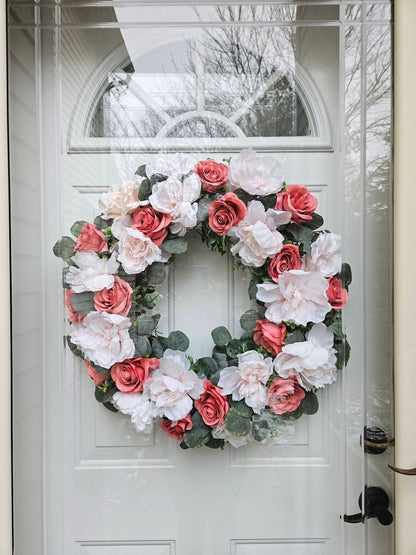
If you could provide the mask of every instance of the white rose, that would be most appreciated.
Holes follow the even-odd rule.
[[[250,266],[259,267],[263,265],[267,258],[274,255],[282,248],[284,237],[275,228],[289,222],[291,216],[290,212],[282,212],[269,209],[266,212],[263,204],[259,201],[250,201],[247,207],[247,214],[241,222],[230,230],[230,235],[240,239],[238,243],[232,247],[231,252],[233,255],[238,254],[241,258],[245,265]]]
[[[71,259],[78,267],[70,266],[66,276],[66,280],[76,294],[87,291],[99,291],[105,288],[108,289],[112,288],[114,283],[114,278],[113,274],[117,273],[119,265],[114,254],[107,260],[100,258],[96,252],[86,250],[77,252]]]
[[[244,399],[246,404],[252,408],[255,413],[259,414],[266,404],[266,390],[265,385],[273,370],[272,358],[265,358],[260,354],[253,350],[237,355],[239,360],[238,367],[228,367],[221,370],[218,385],[222,390],[222,395],[227,395],[232,394],[232,400],[239,401]]]
[[[113,222],[111,226],[111,231],[112,235],[118,239],[119,239],[126,228],[130,228],[131,227],[133,222],[133,218],[130,216],[126,215],[124,216],[116,217]]]
[[[131,421],[137,431],[149,434],[153,429],[153,423],[155,419],[160,416],[160,412],[152,401],[145,399],[141,393],[128,393],[128,394],[118,391],[113,396],[112,403],[122,413],[131,416]]]
[[[103,213],[103,219],[109,219],[129,214],[135,211],[137,207],[147,205],[149,201],[140,201],[138,195],[140,184],[138,181],[122,181],[120,184],[111,186],[109,192],[101,194],[98,204]]]
[[[341,271],[342,260],[341,255],[341,237],[333,233],[324,233],[319,235],[317,239],[311,245],[311,257],[305,257],[304,267],[309,270],[318,271],[325,277],[331,277]]]
[[[251,434],[243,436],[233,436],[226,428],[224,423],[211,430],[213,438],[218,439],[223,439],[227,442],[231,444],[234,448],[238,448],[247,444],[251,439]]]
[[[265,303],[267,307],[265,318],[277,324],[284,322],[293,322],[298,325],[305,325],[309,322],[318,323],[323,321],[326,315],[331,309],[326,293],[328,282],[319,272],[305,272],[301,270],[290,270],[280,275],[278,284],[267,282],[258,285],[257,299]]]
[[[160,365],[144,383],[143,395],[155,403],[157,408],[169,419],[173,421],[177,421],[185,418],[192,408],[193,404],[192,399],[198,399],[204,391],[203,382],[193,371],[189,370],[190,366],[190,362],[183,352],[167,349],[164,354],[164,357],[160,359]]]
[[[275,370],[281,377],[286,378],[292,375],[295,375],[300,384],[304,389],[309,390],[313,387],[320,388],[332,383],[336,380],[336,356],[333,347],[333,342],[334,338],[333,334],[324,324],[320,323],[313,326],[311,330],[306,334],[306,341],[294,343],[284,346],[274,361]]]
[[[172,218],[173,225],[171,229],[173,233],[184,234],[187,228],[191,228],[196,226],[198,205],[195,201],[199,198],[201,190],[201,183],[199,177],[194,173],[182,180],[175,177],[171,177],[154,185],[149,200],[152,207],[159,212],[170,214]]]
[[[118,245],[118,258],[127,274],[136,274],[144,271],[146,267],[157,261],[161,261],[161,249],[156,245],[147,237],[139,231],[131,228],[126,228],[122,231]]]
[[[109,368],[117,362],[122,362],[124,359],[134,357],[135,347],[128,331],[131,325],[130,319],[116,314],[111,314],[103,312],[92,312],[87,314],[82,323],[73,323],[71,326],[71,341],[82,351],[86,358],[96,364],[105,368]]]
[[[229,169],[229,180],[234,188],[240,188],[252,195],[259,195],[263,196],[276,193],[283,187],[283,177],[280,164],[273,157],[266,157],[257,155],[252,149],[245,149],[237,157],[232,158]]]
[[[183,153],[177,153],[173,154],[169,154],[151,161],[146,164],[146,173],[149,178],[155,174],[160,174],[168,177],[185,175],[192,171],[195,163],[192,157]]]

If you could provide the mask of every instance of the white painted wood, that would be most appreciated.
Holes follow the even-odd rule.
[[[364,365],[368,359],[362,337],[367,315],[373,329],[387,324],[379,321],[373,307],[362,303],[382,263],[370,251],[378,213],[369,219],[367,236],[362,234],[366,218],[359,161],[349,161],[357,176],[348,176],[349,188],[344,189],[343,149],[345,145],[340,107],[340,87],[345,81],[340,66],[338,24],[313,28],[310,24],[296,32],[296,55],[291,69],[303,68],[321,101],[309,100],[316,119],[331,139],[324,144],[312,136],[262,145],[281,161],[288,182],[305,183],[319,199],[319,208],[328,228],[344,236],[346,257],[354,268],[354,282],[345,323],[355,354],[341,381],[320,393],[321,412],[285,427],[273,445],[253,445],[239,449],[184,451],[158,430],[149,437],[134,432],[125,417],[108,413],[94,401],[92,384],[79,361],[59,348],[62,344],[64,310],[55,300],[62,297],[57,262],[49,250],[58,236],[67,232],[74,220],[93,218],[100,189],[128,176],[153,153],[145,154],[146,142],[131,149],[132,140],[111,140],[102,148],[84,135],[83,149],[71,142],[72,130],[84,133],[92,107],[82,101],[85,90],[102,91],[111,63],[115,69],[133,47],[127,43],[125,29],[89,29],[80,25],[94,20],[94,13],[67,9],[63,14],[66,23],[55,37],[51,29],[43,32],[36,59],[41,68],[42,93],[38,116],[41,124],[43,180],[25,200],[36,202],[41,194],[44,219],[43,253],[44,277],[43,308],[47,324],[43,337],[36,316],[40,295],[16,296],[17,329],[33,341],[37,334],[44,342],[45,392],[44,407],[33,413],[31,423],[15,429],[23,438],[15,449],[24,449],[26,435],[45,419],[45,545],[42,551],[47,555],[134,555],[149,554],[203,555],[232,554],[339,555],[391,555],[389,530],[377,535],[379,523],[370,522],[371,546],[364,526],[348,527],[339,518],[346,512],[358,512],[357,499],[367,471],[359,441],[366,415]],[[177,258],[164,291],[165,297],[157,308],[163,313],[162,330],[182,329],[192,338],[191,354],[208,354],[212,345],[208,331],[216,325],[226,324],[238,334],[240,314],[249,307],[246,276],[230,274],[230,262],[207,251],[194,239],[192,253]],[[190,36],[189,26],[134,28],[136,58],[151,50],[150,37],[166,45]],[[17,406],[42,397],[42,380],[15,380]],[[24,239],[38,220],[23,223],[17,239],[22,255],[37,254]],[[365,375],[374,376],[374,365],[383,357],[380,394],[389,388],[382,380],[388,371],[388,347]],[[17,508],[17,521],[24,523],[29,495],[25,489],[25,499]],[[16,163],[16,195],[21,195],[24,173]],[[315,8],[302,16],[321,19],[328,8]],[[39,504],[41,482],[38,476],[32,493]],[[223,147],[214,157],[228,156],[237,146]],[[24,156],[26,143],[16,143],[16,156]],[[197,140],[203,158],[214,152]],[[42,440],[35,434],[32,461]],[[383,233],[389,233],[388,214],[382,220]],[[33,552],[42,552],[41,539],[36,537]],[[388,294],[380,305],[389,314]],[[20,545],[15,554],[26,555],[26,545]],[[27,282],[18,276],[16,286],[27,287]],[[135,20],[140,19],[141,8],[134,6]],[[363,129],[348,128],[349,137]],[[33,280],[33,287],[42,287],[41,280]],[[25,121],[19,111],[15,121]],[[57,122],[52,108],[56,102]],[[381,284],[384,294],[389,282]],[[359,154],[364,138],[355,151]]]

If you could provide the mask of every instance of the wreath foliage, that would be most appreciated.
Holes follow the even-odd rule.
[[[67,344],[73,354],[85,361],[86,369],[95,383],[95,399],[110,411],[128,414],[137,431],[150,432],[155,421],[185,449],[202,447],[223,448],[225,441],[237,448],[252,439],[259,442],[278,436],[280,425],[318,411],[317,390],[335,381],[338,370],[348,363],[350,348],[342,328],[341,310],[347,301],[351,275],[350,266],[341,262],[341,242],[339,236],[322,229],[324,219],[316,212],[317,200],[303,185],[285,185],[278,161],[247,150],[235,158],[218,163],[208,158],[195,164],[184,154],[167,155],[138,168],[134,180],[123,182],[102,195],[99,202],[101,213],[93,223],[77,220],[70,229],[73,237],[65,236],[54,245],[54,254],[64,260],[63,284],[70,325]],[[160,297],[157,288],[166,278],[168,262],[188,250],[187,232],[195,229],[208,248],[221,254],[232,253],[235,268],[245,268],[251,277],[248,294],[255,307],[240,316],[242,335],[234,339],[223,324],[212,330],[212,356],[193,359],[186,354],[190,341],[184,332],[175,329],[166,338],[157,332],[160,315],[152,313]]]

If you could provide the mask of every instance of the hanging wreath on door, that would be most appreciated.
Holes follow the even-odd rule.
[[[184,449],[201,447],[222,448],[226,441],[237,448],[251,440],[262,441],[278,436],[281,424],[318,411],[317,390],[336,381],[337,373],[348,361],[350,348],[342,330],[341,311],[347,300],[351,274],[349,266],[341,261],[341,237],[322,229],[323,219],[316,212],[317,200],[304,185],[285,185],[278,161],[270,157],[261,157],[251,150],[244,150],[238,157],[219,163],[209,158],[194,165],[185,154],[168,155],[139,167],[134,181],[125,181],[100,197],[101,215],[92,223],[77,220],[71,228],[72,237],[64,237],[54,245],[54,253],[66,262],[63,280],[70,325],[67,343],[73,354],[83,359],[88,373],[95,382],[95,399],[112,411],[127,414],[138,431],[150,433],[156,420],[168,435],[178,440]],[[172,331],[166,338],[157,332],[159,315],[151,313],[160,298],[156,287],[164,281],[169,260],[187,250],[187,232],[195,229],[208,248],[221,254],[232,253],[235,267],[249,271],[251,276],[248,295],[257,306],[241,315],[242,336],[234,338],[222,324],[211,332],[214,345],[211,356],[194,359],[186,354],[190,341],[182,331]]]

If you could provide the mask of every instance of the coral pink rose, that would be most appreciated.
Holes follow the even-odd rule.
[[[98,230],[93,224],[89,223],[85,223],[82,228],[80,233],[77,239],[74,249],[75,252],[80,251],[90,250],[94,252],[99,253],[108,251],[108,244],[102,231]]]
[[[160,427],[171,437],[181,442],[183,439],[184,432],[188,430],[192,429],[193,426],[190,415],[189,413],[186,417],[178,421],[164,420],[160,423]]]
[[[284,323],[275,324],[266,319],[256,320],[258,325],[253,329],[254,333],[254,342],[258,345],[260,345],[270,353],[275,356],[281,352],[285,343],[286,327]]]
[[[82,323],[85,318],[86,315],[84,314],[79,313],[74,310],[71,304],[71,300],[75,292],[71,289],[66,289],[65,292],[65,303],[69,311],[69,320],[72,324],[73,322],[78,323]]]
[[[113,287],[108,289],[104,289],[95,293],[94,298],[94,306],[98,312],[104,312],[116,314],[126,317],[130,310],[132,302],[132,295],[133,291],[131,287],[128,283],[115,275]]]
[[[87,361],[85,361],[86,366],[89,376],[93,379],[96,386],[100,386],[101,385],[105,382],[106,378],[106,376],[101,374],[94,369],[91,364]]]
[[[279,415],[295,411],[299,406],[302,400],[305,396],[305,392],[299,384],[295,376],[291,376],[287,378],[278,378],[273,381],[270,386],[267,395],[267,404],[270,408],[272,412]]]
[[[268,273],[272,280],[277,283],[280,275],[285,271],[296,270],[301,270],[302,262],[297,245],[288,244],[283,246],[281,250],[270,260],[268,267]]]
[[[217,234],[221,236],[226,235],[232,226],[236,225],[243,220],[247,213],[247,208],[243,201],[238,198],[234,193],[227,193],[218,200],[211,203],[208,208],[208,212],[209,218],[208,223],[210,228]]]
[[[143,386],[145,382],[150,376],[150,372],[159,367],[159,360],[156,358],[133,358],[131,359],[127,359],[122,362],[114,364],[111,369],[111,376],[120,391],[126,393],[138,393],[143,391]]]
[[[136,210],[133,216],[133,221],[132,228],[141,232],[148,237],[158,246],[163,242],[168,233],[167,227],[171,222],[171,215],[159,212],[149,205]]]
[[[326,292],[329,302],[334,309],[342,309],[345,305],[348,299],[348,293],[346,289],[342,288],[342,280],[335,277],[333,277],[327,280],[329,285]]]
[[[201,181],[201,187],[203,191],[210,192],[212,193],[225,187],[225,185],[228,179],[228,166],[224,164],[215,162],[214,160],[206,160],[198,162],[193,169],[198,175]]]
[[[201,394],[200,398],[194,401],[194,405],[198,412],[200,413],[205,424],[214,428],[224,423],[226,415],[230,407],[226,396],[222,395],[220,388],[213,385],[210,381],[206,380],[203,385],[206,392]]]
[[[304,221],[310,221],[312,218],[311,214],[316,210],[318,203],[317,199],[311,194],[305,186],[293,184],[294,185],[288,185],[285,191],[277,195],[275,209],[278,210],[290,211],[292,215],[291,221],[295,223],[301,223]]]

